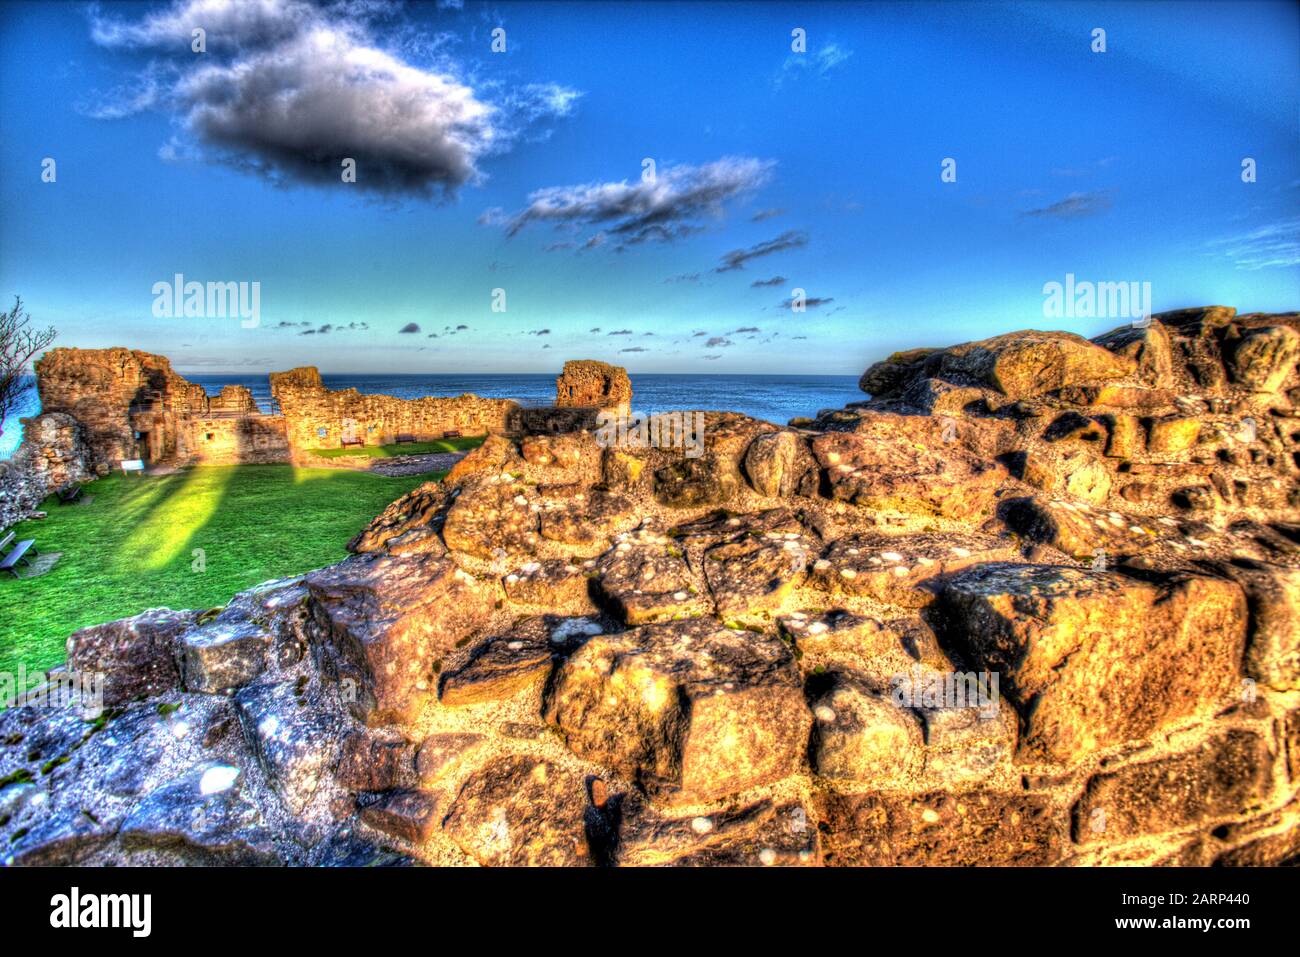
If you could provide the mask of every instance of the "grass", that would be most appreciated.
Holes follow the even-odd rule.
[[[44,670],[65,660],[64,639],[77,628],[133,615],[152,607],[205,609],[225,604],[237,592],[265,580],[297,574],[344,558],[347,541],[394,499],[443,473],[393,477],[349,470],[296,468],[287,464],[199,467],[160,477],[110,476],[86,485],[89,505],[60,505],[53,496],[42,505],[49,517],[17,525],[17,539],[34,538],[41,553],[62,552],[56,566],[43,576],[26,580],[0,575],[0,672]],[[194,550],[203,549],[201,571]]]
[[[366,446],[342,448],[318,449],[311,450],[312,454],[327,458],[334,458],[348,456],[363,456],[373,458],[385,458],[402,455],[463,451],[475,448],[482,444],[485,439],[482,435],[453,438],[404,444],[400,445]]]

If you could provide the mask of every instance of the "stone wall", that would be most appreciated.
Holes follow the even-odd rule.
[[[269,464],[289,461],[290,453],[284,416],[253,413],[244,415],[213,415],[188,418],[182,421],[177,444],[177,457],[190,464],[217,465],[242,464]]]
[[[48,495],[70,483],[84,481],[91,477],[89,464],[90,451],[84,440],[82,426],[70,416],[60,413],[46,413],[23,421],[24,439],[9,462],[0,462],[0,529],[5,529],[28,517]]]
[[[340,447],[344,439],[358,438],[364,445],[392,445],[399,435],[413,435],[418,442],[438,439],[451,430],[467,436],[515,431],[520,407],[511,400],[487,399],[468,394],[455,397],[427,397],[408,400],[386,395],[364,394],[352,389],[333,391],[324,387],[316,367],[304,367],[270,375],[271,388],[285,419],[288,445],[296,454],[315,449]]]

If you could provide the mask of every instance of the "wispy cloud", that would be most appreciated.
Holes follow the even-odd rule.
[[[721,257],[722,264],[713,271],[719,273],[743,269],[746,263],[754,259],[791,249],[806,246],[809,240],[808,234],[804,231],[792,230],[770,239],[746,248],[729,251]]]
[[[1207,244],[1212,250],[1228,257],[1238,269],[1251,271],[1268,268],[1288,267],[1300,265],[1300,216],[1257,227],[1242,233],[1211,241]]]
[[[1063,199],[1049,205],[1021,212],[1021,217],[1044,218],[1081,218],[1099,214],[1112,207],[1111,190],[1099,190],[1088,192],[1073,192]]]
[[[779,89],[788,81],[803,76],[825,77],[853,56],[853,51],[844,45],[834,42],[827,42],[814,51],[802,53],[791,52],[784,60],[773,81],[774,86]]]
[[[1117,157],[1110,156],[1091,162],[1065,167],[1052,168],[1052,175],[1063,177],[1078,177],[1090,175],[1100,170],[1108,168],[1116,162]]]

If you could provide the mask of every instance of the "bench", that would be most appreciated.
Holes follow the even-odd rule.
[[[408,433],[400,433],[396,435],[395,444],[415,444],[417,440],[415,435]]]
[[[30,566],[30,558],[27,553],[37,554],[34,540],[24,540],[17,543],[0,561],[0,570],[9,571],[14,577],[18,577],[17,567],[21,562]],[[0,550],[7,548],[17,535],[13,532],[9,532],[0,542]]]
[[[462,437],[462,433],[457,430],[449,430],[443,432],[442,438],[446,439]]]
[[[68,484],[55,492],[61,504],[69,504],[74,502],[81,497],[83,491],[82,486],[74,484]]]
[[[120,466],[124,475],[129,474],[133,472],[137,472],[143,475],[145,468],[144,460],[137,459],[133,460],[121,460]]]
[[[341,448],[347,448],[351,446],[360,447],[364,447],[364,441],[361,438],[341,439]]]

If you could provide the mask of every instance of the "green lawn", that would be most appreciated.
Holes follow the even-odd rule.
[[[402,455],[460,451],[476,448],[484,442],[484,436],[468,436],[463,437],[397,445],[369,446],[310,450],[312,454],[328,458],[348,456],[363,456],[373,458],[384,458]]]
[[[289,465],[245,465],[220,467],[199,467],[160,477],[109,476],[84,486],[90,504],[61,506],[53,496],[42,505],[49,517],[17,525],[17,539],[34,538],[40,553],[62,552],[52,572],[28,580],[0,574],[0,671],[14,672],[21,662],[29,671],[46,669],[65,660],[64,639],[77,628],[135,614],[150,607],[209,608],[225,604],[236,592],[265,580],[299,573],[343,559],[347,541],[393,500],[440,473],[393,477],[348,470],[295,468]],[[204,571],[195,570],[195,549],[203,549]]]

